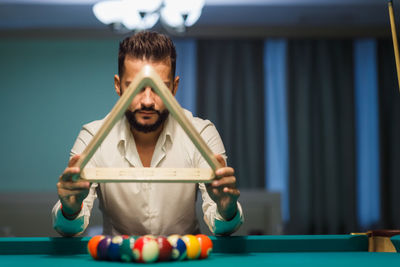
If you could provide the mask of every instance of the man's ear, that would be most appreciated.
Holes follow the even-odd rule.
[[[172,94],[175,96],[177,92],[179,84],[180,78],[179,76],[176,76],[174,80],[173,85]]]
[[[114,77],[114,85],[116,93],[120,96],[122,95],[122,91],[120,85],[121,85],[119,76],[116,74]]]

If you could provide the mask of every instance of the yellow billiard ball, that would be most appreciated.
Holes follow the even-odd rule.
[[[201,250],[200,242],[199,241],[196,236],[192,235],[184,235],[182,238],[182,239],[185,243],[187,248],[187,259],[191,260],[196,259],[200,256]]]

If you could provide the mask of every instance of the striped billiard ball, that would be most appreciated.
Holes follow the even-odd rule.
[[[171,259],[175,261],[180,261],[185,259],[186,257],[186,245],[184,241],[182,240],[180,235],[169,235],[167,239],[170,243],[172,247],[172,250]]]
[[[148,263],[157,261],[159,254],[159,250],[157,241],[152,237],[148,236],[142,236],[137,239],[134,245],[133,252],[135,260],[135,261],[143,263]]]
[[[126,262],[131,262],[134,260],[133,249],[135,241],[136,240],[134,236],[124,236],[123,239],[120,249],[120,257],[121,261]]]

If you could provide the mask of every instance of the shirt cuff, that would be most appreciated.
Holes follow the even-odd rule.
[[[242,210],[241,206],[238,202],[237,205],[237,210],[236,214],[231,220],[227,221],[223,218],[217,210],[215,219],[214,224],[215,229],[214,230],[215,235],[228,235],[236,231],[240,226],[243,222]]]
[[[54,225],[54,229],[58,231],[61,234],[65,236],[73,236],[78,235],[84,231],[84,217],[83,208],[80,212],[76,218],[72,220],[65,218],[60,207],[57,211],[56,213]]]

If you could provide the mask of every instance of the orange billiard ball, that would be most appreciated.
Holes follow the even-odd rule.
[[[87,246],[89,254],[91,255],[93,259],[97,260],[98,259],[97,250],[98,245],[101,240],[105,238],[105,236],[103,235],[95,235],[97,236],[93,236],[89,241]]]
[[[213,244],[210,238],[207,235],[201,234],[196,235],[196,236],[199,241],[201,249],[200,257],[198,258],[202,259],[207,258],[212,251],[213,248]]]

